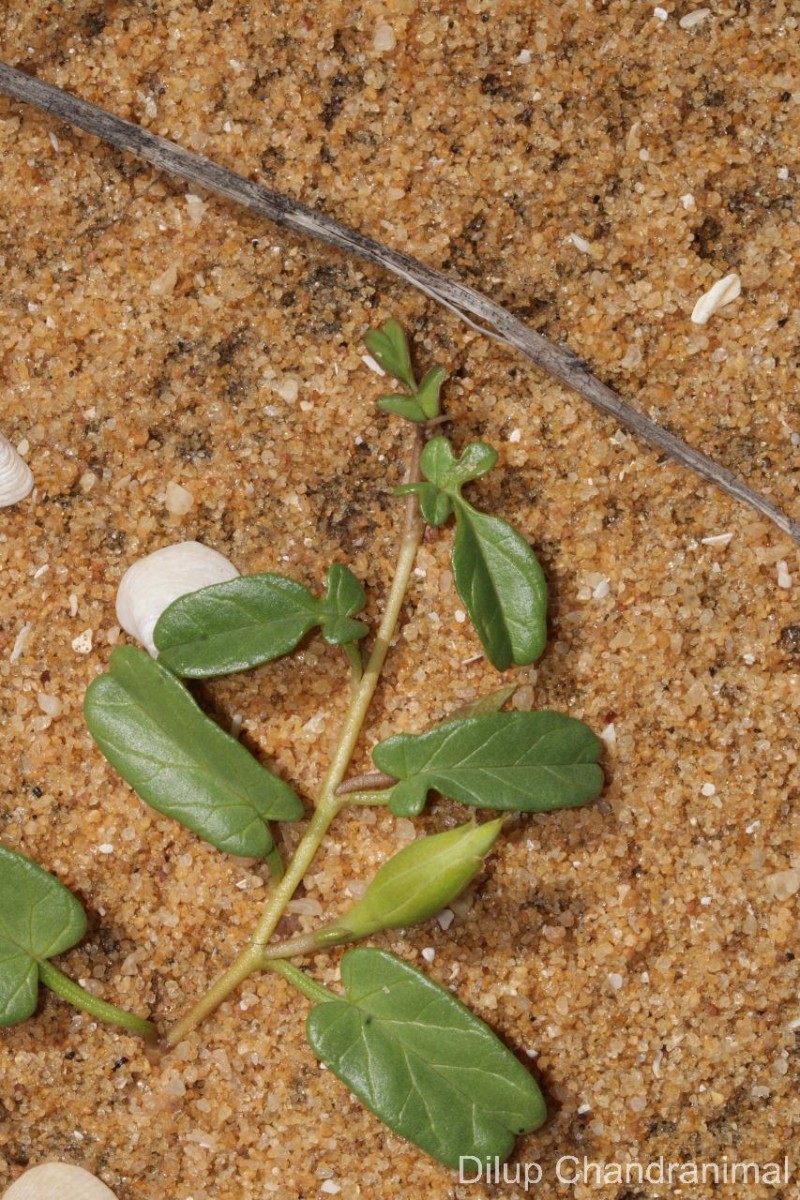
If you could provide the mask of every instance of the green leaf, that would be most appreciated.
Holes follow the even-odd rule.
[[[421,511],[426,522],[433,527],[437,527],[443,523],[453,511],[453,506],[451,497],[431,483],[423,482],[398,485],[394,490],[394,495],[399,496],[411,494],[417,494],[419,498]]]
[[[394,414],[416,423],[424,423],[429,419],[424,409],[415,395],[411,396],[403,394],[392,394],[380,398],[377,402],[378,407],[381,411]]]
[[[499,713],[446,722],[422,734],[398,734],[377,745],[371,754],[377,767],[401,781],[391,791],[389,807],[396,815],[411,816],[421,812],[429,790],[435,789],[443,795],[475,807],[505,810],[538,812],[581,805],[601,792],[604,776],[597,762],[603,744],[582,721],[547,710],[539,712]]]
[[[505,705],[512,697],[519,687],[519,683],[512,683],[501,687],[455,709],[447,714],[447,721],[491,714],[501,711]]]
[[[455,501],[456,531],[452,557],[454,580],[489,660],[496,669],[504,670],[512,664],[525,665],[537,659],[545,648],[547,636],[547,586],[541,566],[529,545],[513,527],[500,518],[479,512],[461,498]]]
[[[426,373],[417,391],[415,396],[427,420],[432,420],[440,414],[440,389],[447,376],[446,370],[440,366],[435,366]]]
[[[440,497],[447,496],[456,516],[456,534],[452,561],[456,586],[489,659],[498,670],[504,670],[512,664],[525,665],[540,657],[546,644],[547,589],[542,569],[528,543],[504,520],[480,512],[463,500],[461,490],[464,484],[488,472],[497,462],[497,452],[483,442],[470,443],[456,459],[449,438],[437,437],[428,442],[421,456],[420,465],[428,484],[417,485],[423,514],[430,524],[440,524],[446,517],[447,502]],[[426,486],[439,489],[438,493],[422,491]]]
[[[153,634],[161,663],[177,675],[195,678],[208,678],[250,668],[291,652],[310,630],[320,624],[328,642],[344,642],[363,636],[368,628],[361,622],[348,619],[366,603],[363,591],[352,573],[339,563],[329,569],[327,594],[320,601],[303,585],[285,576],[269,573],[243,576],[193,592],[174,600],[159,618]]]
[[[445,437],[436,437],[427,442],[420,459],[420,468],[426,479],[455,498],[459,497],[463,485],[484,475],[496,465],[498,457],[497,452],[486,443],[478,442],[467,445],[460,456],[456,459],[450,440]]]
[[[366,603],[366,597],[362,587],[353,573],[343,564],[335,563],[329,568],[326,594],[318,603],[320,612],[323,637],[331,644],[340,644],[354,641],[364,636],[368,631],[368,627],[365,623],[352,619],[353,614],[362,610]]]
[[[489,1028],[448,991],[393,955],[375,949],[355,948],[343,956],[341,974],[346,996],[317,1003],[307,1018],[307,1038],[316,1055],[389,1128],[449,1167],[458,1169],[460,1157],[475,1156],[483,1162],[507,1159],[516,1136],[538,1128],[546,1118],[545,1103],[535,1080]]]
[[[0,1027],[15,1024],[29,1017],[36,1007],[39,982],[39,967],[42,962],[71,948],[80,940],[86,930],[86,916],[80,903],[55,877],[23,855],[0,844]]]
[[[83,704],[89,730],[107,759],[144,800],[163,815],[170,816],[219,849],[239,856],[260,857],[271,854],[273,843],[268,821],[272,819],[295,820],[303,815],[302,803],[289,786],[257,762],[247,750],[201,711],[186,688],[170,672],[145,653],[131,647],[119,647],[111,655],[109,672],[92,681]]]
[[[385,323],[382,329],[369,331],[365,337],[365,343],[369,352],[375,360],[386,372],[406,385],[410,391],[416,392],[417,386],[411,362],[408,344],[404,331],[397,321],[391,319]]]

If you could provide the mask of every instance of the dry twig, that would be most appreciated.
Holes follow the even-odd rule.
[[[151,163],[156,168],[207,189],[296,232],[310,236],[392,272],[455,313],[474,328],[514,348],[547,373],[566,384],[625,427],[716,486],[768,518],[795,541],[800,543],[800,525],[722,466],[628,405],[622,398],[593,375],[587,365],[567,347],[551,343],[486,296],[435,269],[363,235],[341,223],[147,131],[61,89],[38,80],[0,62],[0,91],[42,110]],[[486,326],[476,325],[473,316]]]

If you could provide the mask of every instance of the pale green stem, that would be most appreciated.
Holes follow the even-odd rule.
[[[39,962],[39,975],[42,982],[54,992],[73,1006],[102,1021],[120,1027],[151,1042],[157,1042],[157,1032],[153,1023],[115,1006],[91,994],[57,968],[49,960]]]
[[[264,966],[271,960],[292,958],[319,950],[357,940],[359,936],[334,923],[291,938],[284,942],[274,943],[260,949]]]
[[[388,805],[390,798],[390,790],[380,790],[378,791],[362,791],[350,793],[339,797],[349,806],[384,806]]]
[[[397,626],[424,528],[416,496],[406,497],[405,525],[394,577],[384,612],[364,673],[352,697],[343,721],[338,742],[323,782],[317,807],[284,875],[271,893],[251,940],[229,968],[187,1014],[171,1028],[166,1040],[167,1047],[175,1046],[224,1000],[248,975],[263,965],[263,950],[272,935],[296,889],[306,873],[332,822],[351,797],[338,797],[335,792],[343,780],[360,734]],[[422,435],[417,429],[406,482],[415,482],[419,477],[419,458],[422,446]]]
[[[333,992],[312,980],[302,971],[291,963],[280,960],[275,960],[264,965],[290,982],[304,995],[309,999],[316,1002],[326,1002],[340,998]]]

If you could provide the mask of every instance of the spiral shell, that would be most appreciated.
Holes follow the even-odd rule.
[[[102,1181],[79,1166],[51,1161],[32,1168],[19,1177],[2,1196],[2,1200],[74,1200],[117,1200],[116,1196]]]
[[[125,631],[144,645],[153,657],[158,657],[152,638],[153,631],[161,612],[178,597],[210,585],[228,581],[238,576],[239,572],[228,559],[218,552],[195,541],[187,541],[165,547],[134,563],[124,575],[119,586],[116,603],[117,620]]]
[[[0,434],[0,507],[13,505],[27,496],[34,486],[34,480],[30,469],[6,437]]]

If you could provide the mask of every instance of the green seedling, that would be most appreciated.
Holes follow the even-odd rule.
[[[364,662],[361,647],[370,630],[357,616],[366,602],[361,586],[347,566],[333,563],[321,599],[300,583],[279,574],[246,575],[181,596],[164,611],[153,630],[159,661],[130,646],[114,650],[107,671],[91,684],[84,699],[87,725],[100,750],[142,800],[224,852],[267,861],[273,878],[265,906],[233,964],[175,1024],[159,1033],[165,1051],[177,1045],[250,975],[266,970],[282,975],[313,1003],[305,1029],[311,1050],[387,1126],[451,1168],[467,1155],[487,1163],[506,1160],[517,1136],[537,1129],[547,1117],[544,1099],[535,1079],[491,1030],[444,987],[385,950],[360,945],[346,951],[341,964],[342,994],[324,988],[294,962],[299,956],[429,921],[485,869],[485,859],[500,835],[504,818],[482,820],[482,809],[523,814],[572,807],[590,801],[603,787],[598,738],[581,722],[559,712],[503,712],[515,685],[501,687],[430,729],[390,736],[372,751],[377,772],[346,778],[397,625],[426,524],[437,527],[454,518],[454,580],[489,660],[498,670],[533,662],[545,649],[547,592],[542,570],[526,539],[501,517],[479,511],[461,490],[496,466],[497,452],[480,441],[468,444],[457,457],[449,438],[428,435],[439,422],[443,368],[435,366],[417,383],[405,334],[394,320],[365,338],[370,354],[406,391],[381,398],[378,407],[408,423],[411,442],[406,481],[397,491],[405,497],[405,517],[397,563],[383,615]],[[181,678],[209,678],[262,666],[293,651],[313,627],[346,652],[353,691],[330,765],[293,856],[283,864],[274,825],[303,818],[307,807],[294,790],[205,715]],[[49,961],[78,943],[86,928],[83,908],[59,881],[15,851],[0,847],[0,1024],[15,1024],[34,1013],[40,982],[94,1015],[153,1040],[155,1024],[95,999]],[[349,805],[381,804],[398,817],[417,816],[433,791],[473,810],[464,824],[416,840],[382,865],[358,902],[328,923],[285,942],[274,940],[275,929],[337,816]]]

